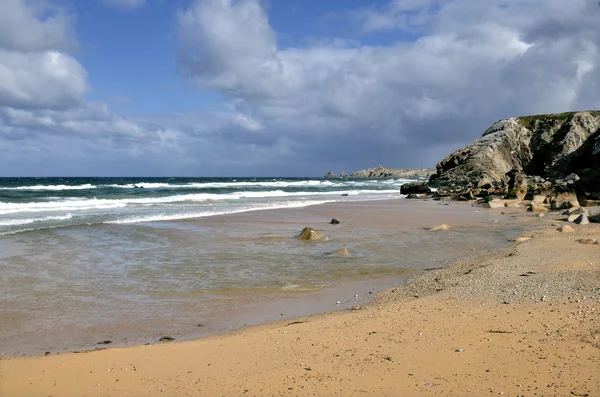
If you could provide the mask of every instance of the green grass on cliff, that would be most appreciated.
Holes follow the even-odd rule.
[[[523,126],[532,131],[535,125],[537,120],[545,120],[549,119],[554,120],[568,120],[572,118],[576,113],[584,113],[582,112],[567,112],[563,113],[551,114],[546,114],[527,116],[519,117],[518,119]],[[600,110],[592,110],[590,111],[585,111],[595,117],[600,116]]]

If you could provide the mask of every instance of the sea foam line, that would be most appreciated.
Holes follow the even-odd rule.
[[[12,203],[0,202],[0,214],[8,214],[24,212],[69,211],[77,211],[99,209],[121,208],[130,205],[142,205],[204,202],[213,201],[284,197],[339,196],[343,194],[351,196],[367,194],[386,194],[397,193],[397,190],[359,190],[320,192],[286,192],[282,190],[275,190],[273,191],[251,192],[240,192],[224,194],[207,194],[201,193],[197,194],[175,195],[163,197],[129,198],[131,199],[84,199],[80,198],[68,199],[52,202],[16,203]]]

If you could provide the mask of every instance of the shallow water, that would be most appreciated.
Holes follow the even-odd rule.
[[[99,341],[110,340],[117,344],[154,342],[164,334],[182,338],[230,330],[240,326],[324,311],[341,310],[370,298],[369,292],[396,285],[416,271],[437,266],[451,259],[477,251],[504,246],[520,227],[509,218],[496,218],[461,204],[445,206],[438,202],[398,200],[337,203],[303,208],[242,213],[187,221],[150,222],[137,224],[100,224],[65,227],[3,236],[0,240],[1,295],[0,322],[0,352],[6,355],[30,354],[94,348]],[[326,243],[309,243],[296,240],[295,236],[306,224],[318,228],[330,238]],[[423,228],[440,223],[461,224],[446,232],[430,232]],[[333,254],[344,246],[350,250],[350,257],[339,257]],[[339,226],[326,223],[334,216],[342,221]]]

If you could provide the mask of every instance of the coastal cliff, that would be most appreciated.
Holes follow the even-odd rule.
[[[585,111],[511,118],[498,121],[485,131],[482,137],[454,152],[437,164],[437,173],[430,178],[430,184],[435,187],[450,188],[464,192],[465,188],[490,188],[498,192],[508,192],[515,180],[515,175],[525,175],[528,183],[544,184],[548,186],[556,185],[565,187],[570,180],[568,188],[586,196],[600,196],[600,111]]]
[[[431,168],[409,169],[386,168],[380,165],[376,167],[360,170],[347,175],[343,173],[339,177],[358,178],[427,178],[436,173],[436,170]],[[332,178],[336,176],[330,171],[324,178]]]

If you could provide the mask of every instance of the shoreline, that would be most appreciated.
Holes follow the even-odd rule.
[[[173,291],[166,303],[180,301],[179,306],[169,306],[170,313],[155,315],[131,306],[120,308],[131,314],[140,313],[143,323],[125,319],[110,320],[112,327],[79,328],[80,324],[94,317],[76,317],[75,328],[62,326],[63,331],[44,327],[39,321],[27,324],[26,332],[11,338],[6,329],[1,356],[36,356],[159,343],[159,338],[168,337],[180,341],[227,333],[244,327],[319,313],[336,312],[370,301],[375,293],[404,283],[407,277],[430,267],[443,266],[453,259],[474,254],[473,250],[486,250],[489,244],[496,247],[508,245],[506,238],[513,233],[501,230],[517,229],[516,222],[508,217],[493,225],[491,215],[479,213],[463,203],[441,203],[433,201],[393,199],[386,200],[338,202],[306,207],[223,215],[209,218],[174,222],[185,225],[188,236],[181,244],[194,244],[196,230],[237,230],[227,241],[240,247],[232,252],[242,252],[246,244],[258,244],[271,252],[277,245],[285,263],[291,259],[309,261],[301,266],[316,266],[328,272],[343,272],[336,276],[318,281],[322,286],[310,288],[302,283],[293,288],[206,291]],[[308,225],[318,228],[332,239],[328,242],[315,244],[296,241],[293,235]],[[455,229],[444,235],[435,234],[423,229],[440,223],[450,223]],[[445,248],[430,253],[428,248],[438,240],[436,236],[446,240]],[[333,258],[331,254],[346,246],[350,251],[350,257]],[[117,227],[145,233],[149,225]],[[329,219],[336,217],[343,222],[339,225],[329,225]],[[463,242],[462,236],[470,236],[477,241]],[[57,321],[53,316],[45,316],[46,321]],[[488,233],[487,237],[478,236],[481,232]],[[111,341],[107,345],[98,342]],[[271,255],[276,261],[280,257]],[[500,232],[490,231],[499,228]]]
[[[219,395],[366,395],[489,395],[593,395],[600,387],[600,326],[597,314],[600,309],[600,246],[578,244],[577,239],[588,237],[600,238],[600,225],[577,226],[575,234],[560,234],[555,229],[563,223],[558,213],[550,213],[545,219],[526,214],[518,214],[518,220],[528,227],[522,234],[533,239],[509,247],[457,260],[441,268],[423,272],[403,285],[378,294],[374,302],[361,309],[317,315],[244,328],[230,333],[190,341],[107,349],[96,352],[39,357],[1,358],[0,384],[7,395],[134,395]]]

